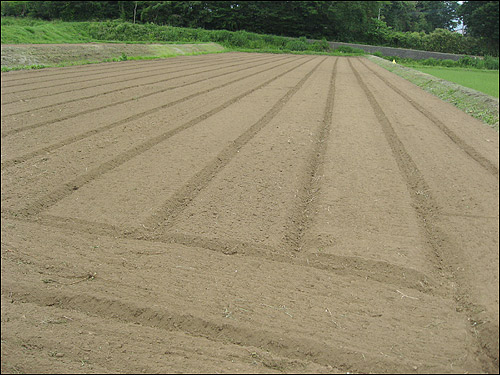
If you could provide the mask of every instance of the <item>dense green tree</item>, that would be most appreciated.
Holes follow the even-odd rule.
[[[463,20],[463,22],[466,27],[466,33],[471,36],[477,37],[483,40],[489,50],[494,51],[498,54],[499,36],[499,1],[466,1],[460,6],[459,13]]]
[[[436,29],[442,29],[453,30],[457,25],[457,16],[458,18],[457,10],[459,6],[458,1],[416,1],[416,10],[421,16],[419,26],[421,30],[414,30],[419,31],[431,32]]]
[[[397,31],[401,31],[405,32],[410,31],[415,31],[415,26],[418,21],[415,1],[388,1],[381,4],[379,15],[380,15],[379,19],[383,20],[390,27]]]
[[[119,3],[130,3],[132,2],[106,1],[2,1],[2,15],[26,16],[48,20],[59,19],[69,21],[100,20],[118,18],[119,14]]]
[[[118,20],[174,26],[215,30],[243,31],[283,36],[385,45],[409,48],[423,48],[440,49],[440,43],[463,51],[462,46],[473,37],[460,42],[452,32],[457,20],[458,1],[274,1],[2,1],[2,15],[35,17],[47,20],[60,19],[67,21],[104,20]],[[498,2],[488,1],[467,1],[460,9],[469,34],[481,38],[493,54],[498,54]]]
[[[459,5],[457,1],[383,1],[381,5],[379,18],[395,31],[411,32],[415,31],[418,32],[423,31],[429,33],[436,29],[444,29],[453,30],[457,23],[457,9]]]
[[[28,2],[24,1],[2,1],[1,4],[1,8],[2,16],[6,15],[7,16],[23,17],[27,15],[27,8]]]

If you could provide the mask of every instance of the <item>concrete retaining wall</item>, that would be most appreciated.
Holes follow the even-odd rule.
[[[341,46],[347,46],[364,50],[365,52],[373,54],[375,52],[379,52],[386,56],[396,56],[404,58],[421,59],[433,58],[438,59],[448,59],[456,61],[465,55],[454,54],[435,52],[424,51],[408,49],[387,47],[376,46],[357,44],[344,43],[338,42],[329,42],[330,46],[335,49]]]

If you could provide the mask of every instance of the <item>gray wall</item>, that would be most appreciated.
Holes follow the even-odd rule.
[[[385,56],[396,56],[404,58],[421,59],[433,58],[438,59],[448,59],[456,61],[465,55],[452,54],[446,53],[434,52],[422,51],[409,49],[386,47],[366,45],[345,43],[335,42],[329,42],[330,46],[335,49],[341,46],[348,46],[361,49],[368,53],[380,52]]]

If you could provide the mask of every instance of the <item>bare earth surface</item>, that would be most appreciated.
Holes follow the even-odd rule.
[[[139,56],[146,57],[170,55],[180,55],[197,53],[223,51],[223,47],[215,43],[179,44],[143,44],[103,43],[77,43],[73,44],[1,44],[1,66],[9,68],[30,65],[56,65],[60,63],[66,63],[83,61],[92,62],[101,62],[107,59],[120,58],[124,55],[128,57],[134,57]]]
[[[498,372],[499,275],[499,135],[494,130],[364,58],[232,53],[2,73],[1,178],[1,268],[1,373],[68,373],[263,372],[339,373],[374,372],[435,373]]]

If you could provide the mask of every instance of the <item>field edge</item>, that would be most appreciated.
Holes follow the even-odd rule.
[[[473,89],[462,86],[414,69],[393,63],[373,55],[366,55],[365,58],[393,73],[413,83],[426,91],[455,106],[466,113],[488,125],[498,132],[499,130],[499,100],[496,98]]]

